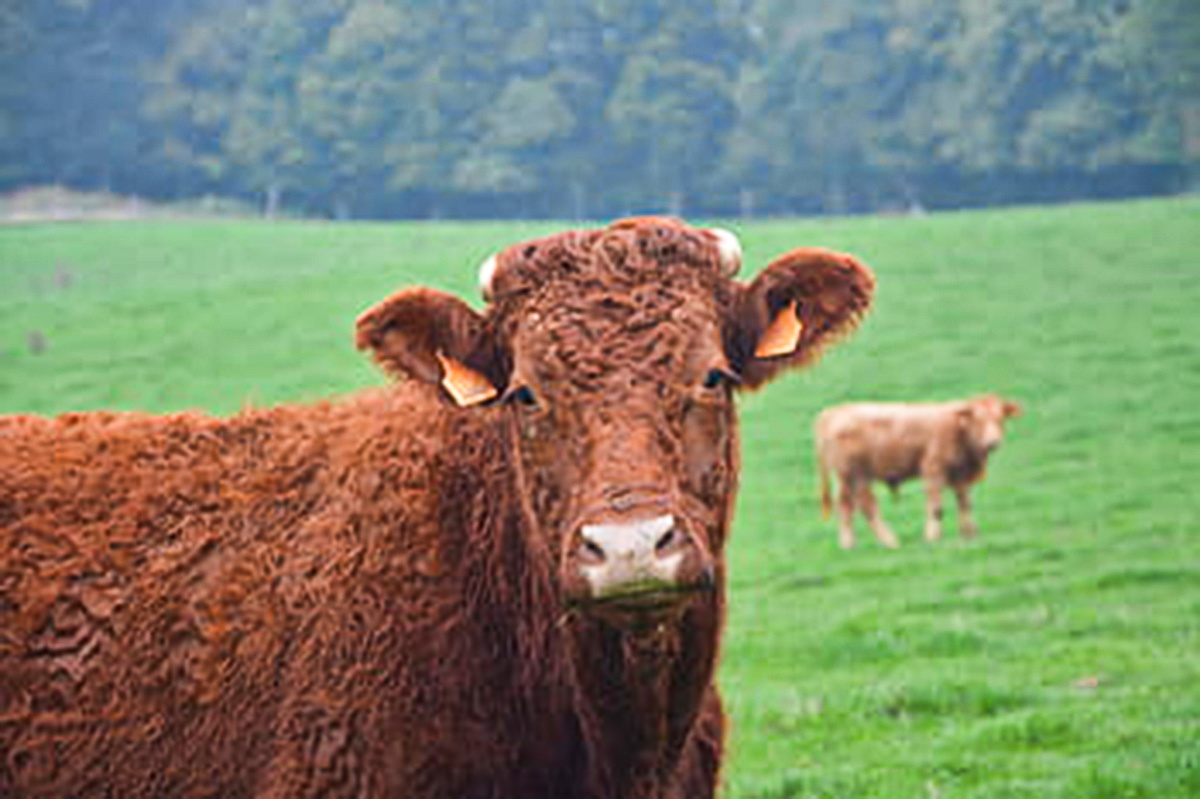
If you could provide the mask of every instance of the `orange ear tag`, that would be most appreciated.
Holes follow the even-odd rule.
[[[755,357],[765,358],[789,354],[794,352],[799,343],[804,327],[796,314],[797,301],[792,301],[789,305],[780,311],[760,338],[755,351]]]
[[[483,374],[466,366],[457,360],[445,356],[439,351],[435,355],[443,370],[442,385],[459,406],[468,407],[485,402],[497,396],[498,392],[492,383]]]

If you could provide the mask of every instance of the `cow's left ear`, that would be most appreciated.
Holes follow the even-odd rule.
[[[876,280],[871,270],[852,256],[818,248],[802,248],[790,252],[776,259],[750,283],[739,286],[733,304],[733,313],[725,333],[725,344],[730,362],[740,374],[743,387],[754,388],[766,383],[787,368],[804,365],[815,359],[824,347],[855,329],[871,305]]]
[[[1021,405],[1015,401],[1005,400],[1003,403],[1003,415],[1005,418],[1020,417],[1023,413],[1023,409]]]
[[[413,288],[400,291],[361,314],[356,323],[356,345],[361,350],[371,350],[376,361],[389,373],[440,385],[449,397],[460,406],[478,405],[497,396],[505,370],[502,355],[494,344],[483,317],[456,297],[426,288]]]

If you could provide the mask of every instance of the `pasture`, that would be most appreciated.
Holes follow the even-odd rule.
[[[1186,199],[891,218],[732,223],[745,244],[747,274],[792,245],[822,245],[856,253],[879,277],[878,303],[861,330],[810,371],[793,374],[742,400],[743,474],[730,557],[730,611],[720,680],[733,726],[725,775],[727,797],[1193,797],[1200,791],[1200,457],[1200,200]],[[350,343],[356,313],[401,286],[421,282],[476,300],[475,267],[503,245],[562,228],[563,224],[349,224],[174,221],[0,228],[0,412],[52,413],[92,408],[234,412],[245,406],[309,400],[383,380]],[[945,540],[933,548],[920,541],[922,500],[918,484],[907,484],[897,504],[880,491],[882,510],[904,543],[898,553],[881,550],[859,522],[859,549],[839,551],[833,521],[820,519],[811,445],[811,419],[825,405],[856,399],[913,400],[952,398],[995,389],[1026,406],[974,495],[981,537],[963,544],[949,496]]]

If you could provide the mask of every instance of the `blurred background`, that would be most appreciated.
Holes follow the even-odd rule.
[[[746,246],[746,277],[795,245],[821,245],[861,256],[879,275],[878,301],[860,331],[811,368],[739,400],[744,458],[729,561],[730,602],[719,684],[733,723],[724,775],[726,799],[1193,799],[1200,796],[1200,403],[1200,0],[153,0],[0,0],[0,221],[134,219],[128,223],[0,224],[0,412],[49,414],[88,409],[233,412],[342,394],[385,379],[352,345],[355,315],[403,285],[428,285],[476,299],[476,267],[498,248],[563,229],[564,221],[650,212],[726,218]],[[859,524],[860,548],[844,553],[818,505],[811,422],[823,407],[851,400],[948,400],[993,390],[1026,406],[974,495],[981,536],[964,543],[951,511],[939,546],[921,544],[924,504],[916,484],[884,508],[904,547],[883,551]],[[310,219],[422,220],[315,225]]]
[[[46,184],[217,208],[234,201],[257,213],[343,218],[602,218],[650,211],[715,216],[899,213],[986,205],[1172,194],[1195,188],[1200,175],[1200,4],[1192,0],[336,0],[11,0],[0,5],[0,193]]]

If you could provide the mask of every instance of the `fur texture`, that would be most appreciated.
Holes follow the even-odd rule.
[[[404,290],[362,314],[357,339],[400,383],[326,403],[245,412],[232,418],[97,413],[0,417],[0,793],[6,796],[701,797],[714,794],[722,755],[724,719],[713,678],[724,611],[724,557],[738,470],[734,399],[737,380],[757,386],[784,367],[810,361],[821,345],[853,328],[870,303],[874,279],[851,257],[812,249],[784,255],[749,285],[724,277],[714,237],[673,220],[639,219],[529,242],[500,253],[485,313],[431,289]],[[613,608],[588,601],[578,534],[582,524],[642,517],[670,513],[688,566],[664,592]],[[792,300],[806,328],[796,352],[769,361],[753,357],[755,337]],[[458,408],[439,384],[446,358],[492,380],[502,399],[479,407]]]

